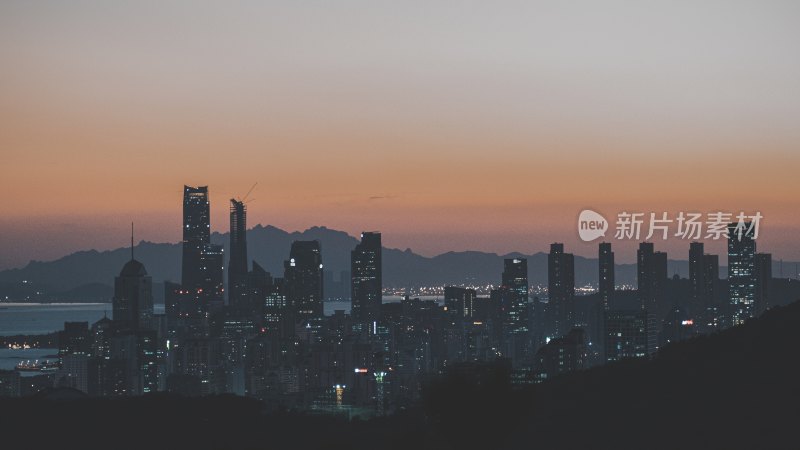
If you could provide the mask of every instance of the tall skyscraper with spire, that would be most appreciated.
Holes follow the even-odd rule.
[[[203,288],[203,252],[210,243],[210,211],[207,186],[196,187],[184,186],[183,207],[183,231],[182,254],[182,276],[181,281],[183,289],[194,293]]]
[[[131,258],[123,267],[118,277],[115,278],[115,285],[114,296],[112,301],[113,321],[118,330],[135,332],[151,328],[153,313],[152,279],[148,274],[143,264],[134,258],[133,224],[131,225]]]
[[[238,308],[248,303],[248,290],[247,286],[248,274],[248,264],[246,234],[246,207],[243,201],[230,199],[230,242],[229,249],[230,253],[228,269],[228,301],[230,306],[234,308]]]
[[[354,319],[363,323],[373,322],[379,320],[382,300],[382,255],[381,232],[362,232],[361,241],[351,253],[351,306]]]

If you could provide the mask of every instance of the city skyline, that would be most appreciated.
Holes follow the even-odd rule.
[[[636,289],[616,289],[613,244],[597,242],[599,260],[596,271],[599,289],[576,302],[575,259],[559,241],[551,244],[547,260],[548,289],[542,298],[532,295],[527,257],[504,258],[500,284],[484,290],[445,285],[444,300],[410,296],[407,290],[401,301],[384,301],[381,233],[365,231],[350,254],[350,271],[340,273],[340,281],[351,278],[350,308],[325,313],[325,279],[321,241],[293,239],[281,276],[246,262],[246,208],[243,201],[230,200],[231,282],[237,289],[224,290],[224,247],[211,242],[208,186],[184,186],[181,284],[164,282],[164,313],[154,313],[153,279],[136,256],[132,223],[130,257],[114,280],[113,315],[94,322],[66,322],[58,335],[58,370],[52,378],[44,373],[33,385],[23,384],[18,371],[47,371],[49,362],[20,363],[13,372],[3,371],[6,395],[14,397],[34,392],[46,385],[99,397],[127,397],[165,391],[197,397],[226,393],[254,398],[269,404],[277,398],[297,409],[335,415],[382,416],[416,403],[423,397],[421,376],[453,374],[464,370],[475,375],[495,363],[516,387],[548,382],[550,378],[629,358],[655,359],[662,347],[730,327],[743,326],[754,317],[790,302],[796,279],[772,277],[772,254],[756,252],[757,221],[725,223],[729,259],[727,291],[722,290],[717,255],[706,254],[702,242],[689,244],[689,280],[669,276],[667,255],[650,242],[638,243]],[[43,336],[19,336],[40,342]]]
[[[580,0],[420,1],[357,0],[284,2],[0,0],[0,441],[12,448],[232,448],[363,449],[788,448],[793,446],[800,342],[800,53],[799,0],[679,1]]]
[[[172,212],[179,184],[212,185],[212,223],[218,229],[227,221],[226,200],[242,195],[257,181],[248,220],[292,231],[322,225],[356,235],[363,229],[382,229],[388,247],[409,248],[427,256],[452,250],[479,250],[499,253],[545,251],[549,243],[568,239],[563,233],[585,206],[609,215],[624,210],[663,211],[761,211],[765,216],[763,241],[779,259],[800,259],[796,220],[800,139],[794,118],[800,115],[797,82],[800,66],[793,43],[800,40],[795,22],[798,4],[778,1],[725,5],[624,5],[513,3],[512,7],[375,4],[352,9],[341,5],[245,5],[243,11],[224,12],[205,2],[186,10],[175,5],[60,6],[55,3],[4,3],[0,12],[0,57],[5,63],[0,85],[0,145],[4,158],[0,173],[0,199],[5,208],[0,223],[0,268],[19,267],[31,259],[48,260],[76,250],[122,247],[125,225],[134,219],[143,237],[156,242],[177,242],[179,217]],[[572,250],[576,255],[593,255],[593,246],[580,244]],[[618,258],[631,262],[628,248]]]

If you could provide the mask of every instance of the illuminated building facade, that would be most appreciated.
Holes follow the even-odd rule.
[[[728,224],[728,274],[730,305],[730,325],[739,325],[755,315],[756,280],[755,267],[756,243],[753,237],[753,232],[750,228],[750,223],[746,222],[741,225],[734,223]]]

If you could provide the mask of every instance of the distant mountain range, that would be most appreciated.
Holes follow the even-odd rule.
[[[514,253],[503,255],[476,251],[450,252],[429,258],[416,254],[409,249],[404,250],[383,248],[384,287],[410,287],[472,284],[477,285],[499,284],[505,258],[519,257],[528,258],[530,285],[547,285],[547,254],[542,252],[529,255]],[[76,252],[56,260],[47,262],[33,261],[23,268],[0,271],[0,294],[6,295],[25,288],[23,281],[27,281],[32,291],[42,290],[63,300],[101,300],[110,298],[114,279],[130,256],[129,247],[106,251],[89,250]],[[341,271],[350,271],[350,253],[359,240],[344,232],[321,227],[313,227],[302,232],[287,232],[272,226],[258,225],[248,231],[248,256],[276,276],[283,276],[283,260],[288,258],[291,243],[295,240],[320,240],[325,270],[331,270],[337,279]],[[180,281],[181,244],[141,242],[135,246],[135,257],[143,263],[157,285],[165,280]],[[577,287],[597,283],[597,259],[575,256],[575,278]],[[636,285],[636,264],[617,264],[616,279],[618,285]],[[688,261],[668,260],[668,273],[688,277]],[[223,245],[227,254],[229,239],[228,233],[212,233],[212,243]],[[722,277],[726,272],[726,267],[720,267]],[[156,286],[156,299],[162,296]]]

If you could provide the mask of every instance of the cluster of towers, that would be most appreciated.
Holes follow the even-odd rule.
[[[749,223],[728,225],[728,280],[720,279],[719,256],[705,253],[703,242],[691,242],[689,249],[689,280],[684,280],[676,276],[669,278],[667,253],[655,250],[652,242],[640,242],[636,258],[637,285],[635,290],[617,290],[615,283],[615,262],[611,244],[604,242],[598,246],[598,288],[595,299],[587,296],[582,308],[576,307],[574,293],[574,266],[572,255],[564,254],[562,244],[552,244],[549,256],[549,278],[548,301],[536,309],[549,311],[549,318],[539,322],[535,327],[543,330],[545,337],[538,345],[556,338],[555,347],[562,351],[568,341],[573,348],[590,342],[595,345],[593,349],[582,347],[587,353],[587,361],[597,363],[651,355],[662,345],[698,334],[704,334],[741,324],[772,306],[772,259],[770,253],[756,253],[756,244]],[[586,341],[565,340],[570,330],[586,331]],[[748,231],[739,234],[740,228]]]
[[[145,364],[153,369],[147,373],[131,370],[129,378],[147,381],[148,388],[119,391],[119,395],[137,394],[158,390],[168,390],[189,394],[229,392],[257,396],[310,392],[309,386],[334,386],[333,382],[310,379],[323,377],[319,368],[314,372],[297,359],[301,346],[341,339],[340,332],[329,330],[332,320],[325,321],[323,309],[324,285],[322,248],[318,241],[293,241],[281,275],[275,277],[256,262],[248,260],[247,229],[247,208],[244,200],[230,199],[230,235],[227,280],[225,284],[225,248],[211,242],[210,206],[208,188],[184,186],[183,195],[181,283],[165,282],[165,315],[153,314],[152,281],[142,264],[131,257],[116,280],[112,337],[125,333],[148,336],[147,362],[139,356],[144,352],[136,349],[120,356],[136,368]],[[379,232],[366,232],[351,254],[352,311],[347,328],[362,333],[367,341],[377,333],[381,312],[382,277],[381,236]],[[373,397],[376,379],[382,379],[383,365],[362,361],[358,367],[370,367]],[[333,377],[341,390],[351,376],[339,373]]]
[[[644,241],[637,251],[637,290],[621,290],[616,288],[614,254],[610,243],[599,243],[598,291],[594,295],[575,297],[575,258],[559,242],[550,245],[547,296],[531,298],[526,258],[506,258],[499,286],[483,297],[467,287],[446,286],[443,305],[433,300],[408,299],[395,303],[382,303],[382,249],[380,232],[364,232],[350,255],[351,315],[339,311],[327,317],[323,309],[325,277],[322,250],[319,241],[293,241],[281,275],[274,276],[248,257],[246,203],[230,199],[230,236],[226,283],[224,247],[211,242],[210,207],[207,187],[183,187],[183,233],[181,283],[165,282],[165,314],[154,314],[151,276],[133,254],[114,282],[113,320],[104,319],[85,330],[70,330],[62,361],[67,373],[86,373],[79,385],[99,395],[133,395],[162,390],[194,395],[229,392],[302,408],[361,406],[379,413],[418,397],[425,376],[501,359],[508,362],[518,382],[534,382],[596,363],[652,355],[661,344],[739,324],[768,307],[772,256],[757,253],[753,235],[728,233],[728,281],[720,280],[718,256],[705,254],[702,242],[690,244],[688,291],[682,295],[679,278],[669,279],[667,254]]]
[[[278,316],[291,319],[287,325],[291,327],[296,322],[312,323],[323,318],[324,284],[322,250],[319,241],[296,241],[292,243],[289,257],[284,263],[283,277],[274,277],[253,260],[251,269],[248,257],[247,232],[247,206],[242,200],[230,199],[230,236],[227,278],[227,296],[224,287],[224,246],[211,244],[208,188],[185,186],[183,204],[182,276],[180,285],[171,284],[168,292],[167,313],[177,317],[189,316],[194,312],[207,317],[226,307],[229,314],[248,318],[256,317],[259,327],[279,326]],[[381,234],[374,232],[362,233],[362,241],[352,253],[352,277],[351,282],[353,315],[366,322],[377,320],[380,313],[381,287]],[[266,323],[262,323],[266,313]]]

